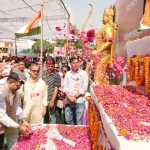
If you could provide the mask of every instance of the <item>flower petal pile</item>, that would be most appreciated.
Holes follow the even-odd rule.
[[[120,86],[112,86],[98,87],[98,85],[94,86],[93,85],[93,89],[98,101],[102,106],[107,115],[112,119],[112,122],[115,126],[118,132],[118,136],[124,136],[124,139],[137,141],[138,140],[150,141],[150,108],[148,104],[147,106],[148,100],[146,97],[142,95],[136,94],[136,88],[132,87],[124,88]]]
[[[54,141],[55,144],[58,150],[92,150],[92,147],[90,137],[90,132],[89,127],[83,126],[71,126],[61,125],[57,125],[57,128],[60,133],[62,136],[75,142],[76,143],[76,147],[72,148],[74,147],[69,146],[69,145],[59,141],[55,140]]]
[[[18,143],[11,149],[14,150],[35,150],[38,145],[42,144],[46,144],[47,140],[46,133],[48,132],[49,128],[49,126],[48,126],[44,127],[44,128],[33,131],[33,133],[28,136],[24,136],[20,135],[18,138]]]
[[[56,126],[58,130],[63,137],[71,140],[75,142],[76,144],[76,146],[74,147],[68,146],[70,145],[64,143],[61,141],[53,140],[58,150],[74,150],[78,149],[78,150],[82,149],[83,150],[92,150],[92,147],[90,137],[90,132],[89,127],[85,126],[70,126],[62,125],[58,125]],[[46,126],[34,131],[33,132],[30,136],[26,137],[27,136],[22,136],[22,135],[18,137],[18,143],[11,149],[14,150],[35,150],[37,146],[43,144],[43,145],[46,144],[47,140],[46,134],[51,126],[52,125],[46,125]]]

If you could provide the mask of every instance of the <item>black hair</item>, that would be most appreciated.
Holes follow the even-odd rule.
[[[74,56],[73,55],[70,59],[70,63],[71,63],[75,60],[78,60],[79,62],[79,58]]]
[[[67,69],[67,72],[68,70],[69,72],[68,67],[64,66],[62,67],[62,71],[64,67],[65,68]]]
[[[46,64],[49,64],[51,62],[53,64],[55,64],[55,61],[53,57],[49,57],[49,59],[47,59]]]
[[[29,69],[29,68],[31,64],[29,61],[25,61],[24,64],[25,64],[25,68]]]
[[[12,60],[12,59],[8,57],[9,58],[6,58],[5,62],[11,62]]]

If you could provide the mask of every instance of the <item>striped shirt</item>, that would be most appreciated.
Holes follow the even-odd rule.
[[[52,98],[54,91],[55,87],[60,87],[61,85],[61,78],[59,74],[55,71],[50,75],[48,75],[47,71],[44,71],[43,74],[42,78],[46,83],[48,86],[48,100],[49,102]]]

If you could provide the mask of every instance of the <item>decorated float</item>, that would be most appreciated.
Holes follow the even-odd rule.
[[[116,38],[119,39],[117,32],[117,24],[114,23],[115,13],[115,7],[112,5],[104,11],[103,22],[104,26],[95,34],[95,30],[91,30],[85,33],[85,28],[93,8],[91,4],[91,10],[83,26],[82,31],[78,37],[82,43],[82,51],[80,54],[80,60],[81,62],[86,60],[87,66],[86,70],[89,75],[89,80],[91,84],[90,92],[91,96],[87,97],[88,105],[85,111],[84,121],[88,121],[88,125],[78,126],[56,125],[45,125],[33,126],[34,130],[31,133],[29,137],[20,136],[18,139],[18,143],[14,146],[12,150],[33,149],[50,149],[50,147],[54,149],[83,150],[150,150],[150,102],[147,96],[150,90],[149,83],[150,78],[149,74],[150,68],[150,58],[147,52],[143,55],[140,51],[138,55],[129,50],[132,42],[126,43],[127,53],[131,52],[133,54],[124,59],[120,55],[116,55],[116,51],[115,44],[118,44]],[[126,85],[115,85],[121,79],[120,75],[125,71],[127,75]],[[67,54],[74,54],[77,49],[71,47],[67,41],[65,49],[66,49]],[[143,40],[148,40],[149,36],[145,38],[136,40],[137,44],[142,45],[139,43]],[[128,68],[122,68],[127,58],[127,64]],[[96,38],[96,45],[92,48],[92,43]],[[121,1],[117,1],[117,5],[121,4]],[[74,34],[72,27],[71,29],[71,34]],[[131,3],[128,2],[128,10]],[[137,52],[133,45],[132,49]],[[57,31],[62,28],[57,27]],[[91,75],[93,71],[95,76]],[[138,87],[142,86],[142,90]],[[133,0],[132,4],[136,2]],[[135,58],[131,56],[136,55]],[[25,145],[29,146],[27,149]],[[122,30],[120,29],[118,26],[118,30]],[[88,118],[86,115],[87,112]]]

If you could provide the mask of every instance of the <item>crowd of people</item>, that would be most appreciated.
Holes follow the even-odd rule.
[[[39,124],[44,123],[51,124],[55,124],[82,125],[83,123],[83,118],[85,107],[85,94],[87,90],[88,86],[88,76],[86,72],[82,68],[79,61],[79,57],[71,57],[69,60],[60,58],[53,58],[51,56],[43,59],[43,63],[40,62],[38,58],[29,59],[25,57],[21,58],[17,57],[8,57],[2,60],[0,72],[0,132],[0,150],[3,146],[4,137],[4,133],[7,138],[8,142],[8,149],[11,149],[17,140],[18,133],[17,129],[24,135],[28,135],[32,130],[31,124]]]

